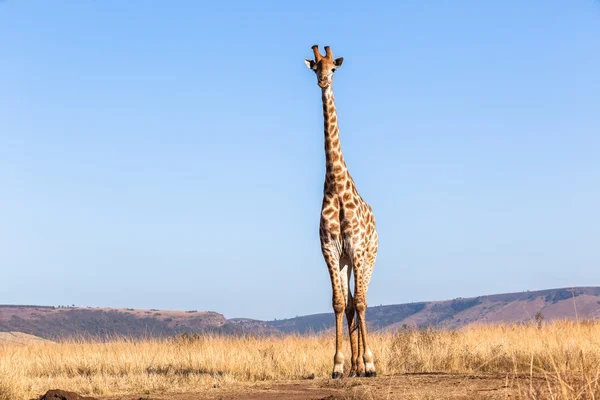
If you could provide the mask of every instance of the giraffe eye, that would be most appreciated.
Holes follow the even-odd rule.
[[[337,69],[332,69],[332,73],[334,73],[336,70]]]

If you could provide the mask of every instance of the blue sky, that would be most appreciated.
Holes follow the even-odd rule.
[[[319,245],[318,226],[324,175],[324,159],[320,89],[302,59],[311,57],[311,44],[330,45],[336,57],[346,58],[334,81],[344,155],[360,192],[374,209],[380,235],[380,251],[369,291],[368,304],[376,305],[578,285],[600,285],[600,112],[600,3],[591,0],[346,2],[300,1],[229,2],[84,0],[82,1],[0,1],[0,303],[213,310],[230,317],[279,318],[331,310],[331,288]]]

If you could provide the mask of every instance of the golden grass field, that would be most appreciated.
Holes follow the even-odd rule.
[[[37,397],[49,389],[59,388],[97,397],[124,397],[137,398],[223,390],[241,385],[251,391],[254,383],[269,383],[311,380],[333,388],[342,385],[328,380],[332,366],[334,340],[331,334],[306,336],[256,337],[205,336],[189,339],[116,339],[109,342],[77,341],[22,344],[0,344],[0,400],[19,400]],[[378,373],[375,379],[354,379],[361,382],[389,382],[392,388],[394,379],[414,374],[443,373],[468,377],[494,375],[506,385],[495,395],[516,398],[589,399],[600,398],[600,322],[558,321],[544,324],[476,325],[453,331],[407,329],[397,333],[374,333],[370,336]],[[443,398],[444,374],[440,374],[442,392],[420,396],[418,388],[412,391],[412,398]],[[350,357],[349,348],[345,348],[346,362]],[[344,378],[347,387],[354,378]],[[361,398],[369,398],[364,390]],[[359,398],[355,395],[340,398]]]

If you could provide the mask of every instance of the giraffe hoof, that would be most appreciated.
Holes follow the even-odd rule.
[[[332,379],[341,379],[343,376],[343,374],[339,372],[333,372],[332,375]]]
[[[365,373],[366,372],[359,372],[355,375],[358,377],[364,377],[366,376]]]
[[[376,371],[370,371],[366,372],[365,376],[368,377],[376,377]]]
[[[356,377],[357,375],[356,371],[350,371],[348,375],[348,377]]]

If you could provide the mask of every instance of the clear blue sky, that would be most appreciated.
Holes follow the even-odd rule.
[[[600,2],[594,0],[343,2],[331,1],[259,2],[133,1],[111,0],[41,1],[0,1],[0,303],[213,310],[230,317],[279,318],[332,310],[329,277],[320,252],[318,226],[324,175],[324,159],[320,89],[302,59],[312,57],[311,44],[331,45],[335,56],[346,58],[334,84],[345,159],[362,195],[373,206],[380,234],[380,252],[367,299],[370,305],[441,299],[576,285],[600,285]]]

